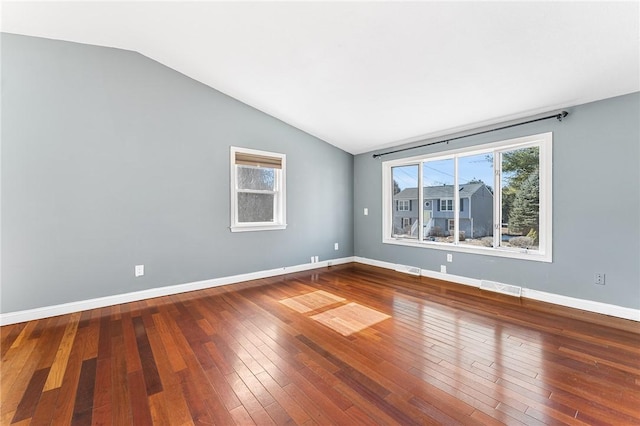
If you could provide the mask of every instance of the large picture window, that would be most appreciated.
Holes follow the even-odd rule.
[[[281,229],[286,228],[285,188],[285,155],[236,147],[231,147],[231,231],[236,232]]]
[[[551,196],[552,160],[552,133],[537,135],[422,156],[383,162],[383,242],[388,243],[544,261],[551,262],[552,214]],[[413,205],[426,207],[410,213],[398,208],[400,199]],[[409,215],[413,220],[407,221]]]

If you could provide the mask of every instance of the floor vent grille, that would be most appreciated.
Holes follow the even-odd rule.
[[[491,291],[508,295],[516,297],[521,297],[522,291],[522,287],[490,281],[485,280],[481,280],[480,289],[485,290]]]
[[[404,273],[412,275],[420,276],[421,274],[421,269],[417,267],[408,266],[404,265],[396,265],[395,271]]]

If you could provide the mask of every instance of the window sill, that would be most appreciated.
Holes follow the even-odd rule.
[[[431,242],[420,242],[417,240],[413,240],[390,238],[386,238],[381,241],[385,244],[389,244],[405,246],[465,253],[508,258],[534,261],[552,263],[552,258],[551,253],[542,253],[535,251],[526,251],[526,249],[518,250],[502,248],[463,246],[459,244]]]
[[[231,226],[230,229],[231,232],[243,232],[260,231],[277,230],[281,230],[286,229],[287,225],[285,224],[283,225],[241,225]]]

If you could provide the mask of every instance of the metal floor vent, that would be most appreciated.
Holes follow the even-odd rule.
[[[417,267],[413,267],[404,265],[396,265],[395,271],[409,274],[419,276],[421,275],[421,269]]]
[[[496,282],[485,280],[481,280],[480,289],[485,290],[491,291],[508,295],[516,297],[521,297],[522,291],[522,287]]]

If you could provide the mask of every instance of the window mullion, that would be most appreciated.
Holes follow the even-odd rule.
[[[454,245],[457,245],[459,242],[459,188],[458,163],[458,157],[457,155],[453,157],[454,173],[454,177],[453,192],[454,200],[453,198],[454,222]]]
[[[493,158],[494,178],[494,217],[493,248],[499,248],[501,243],[502,233],[502,186],[501,172],[502,152],[494,152]]]
[[[423,178],[423,164],[421,161],[418,168],[418,186],[417,190],[418,194],[418,212],[419,216],[418,221],[418,241],[422,242],[424,239],[424,201]]]

